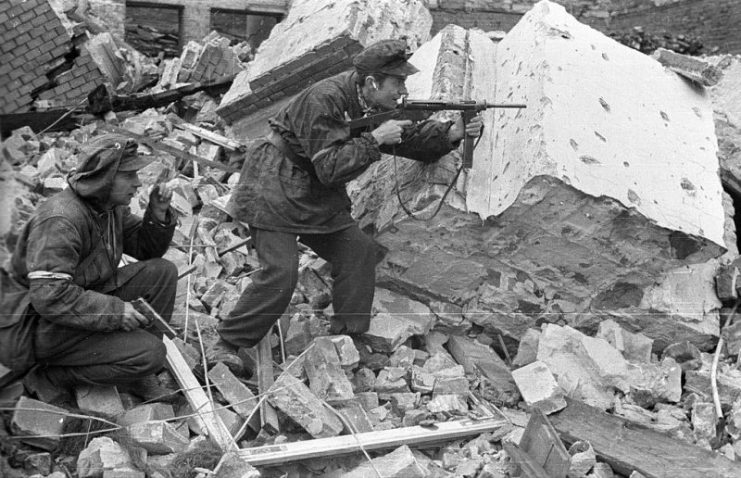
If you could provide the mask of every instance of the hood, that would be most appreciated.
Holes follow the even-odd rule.
[[[136,155],[137,145],[135,141],[122,135],[114,134],[107,134],[95,138],[84,147],[77,168],[69,173],[67,180],[70,187],[77,195],[83,198],[100,210],[107,209],[112,184],[122,158]]]

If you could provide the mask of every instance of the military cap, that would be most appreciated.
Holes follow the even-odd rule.
[[[363,73],[381,73],[396,76],[408,76],[418,72],[417,68],[407,61],[411,55],[407,41],[400,39],[388,39],[379,41],[368,46],[355,56],[353,64],[357,71]]]

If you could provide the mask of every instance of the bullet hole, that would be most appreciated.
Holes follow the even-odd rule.
[[[606,142],[607,142],[606,138],[596,131],[594,131],[594,133],[601,141]]]
[[[693,191],[696,189],[693,183],[686,178],[682,178],[680,185],[681,185],[682,189],[689,191]]]
[[[692,109],[695,114],[698,118],[702,118],[702,114],[701,110],[697,107],[693,107]]]
[[[604,60],[609,61],[609,58],[607,54],[606,53],[602,53],[602,55],[601,55]]]
[[[601,164],[601,162],[595,158],[587,155],[583,155],[578,158],[584,163],[587,164]]]
[[[569,144],[570,142],[570,145],[575,152],[578,151],[578,144],[574,139],[570,139]]]
[[[630,166],[629,162],[625,161],[624,160],[623,165],[624,167],[628,167]]]
[[[660,114],[663,120],[668,122],[669,121],[669,117],[668,116],[665,112],[661,111],[660,110]]]
[[[610,112],[611,110],[611,109],[609,105],[603,98],[599,98],[599,101],[601,105],[606,112]]]
[[[628,196],[629,201],[637,205],[641,205],[641,200],[637,193],[631,189],[629,189],[627,194]]]
[[[596,46],[594,44],[590,44],[590,46],[592,50],[596,50]]]

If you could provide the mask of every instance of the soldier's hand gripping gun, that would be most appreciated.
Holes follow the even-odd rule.
[[[419,100],[412,100],[404,98],[395,109],[349,121],[351,130],[380,124],[391,119],[411,119],[415,121],[427,118],[433,111],[452,110],[461,111],[464,130],[469,121],[480,112],[493,108],[510,108],[521,109],[527,106],[522,104],[503,104],[482,102],[473,100],[451,101]],[[464,134],[463,167],[469,168],[472,166],[474,143],[474,137]],[[420,117],[420,112],[426,112],[424,118]]]

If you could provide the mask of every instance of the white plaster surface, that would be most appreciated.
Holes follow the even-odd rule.
[[[610,197],[636,210],[660,226],[709,239],[719,245],[723,245],[723,212],[712,110],[708,93],[693,86],[649,57],[620,44],[574,19],[559,5],[543,0],[527,13],[496,47],[496,77],[489,80],[497,102],[526,103],[528,108],[517,113],[499,109],[494,125],[488,124],[485,133],[494,144],[493,153],[481,145],[476,151],[467,196],[468,209],[485,218],[499,214],[514,202],[521,188],[537,175],[553,176],[589,195]]]

